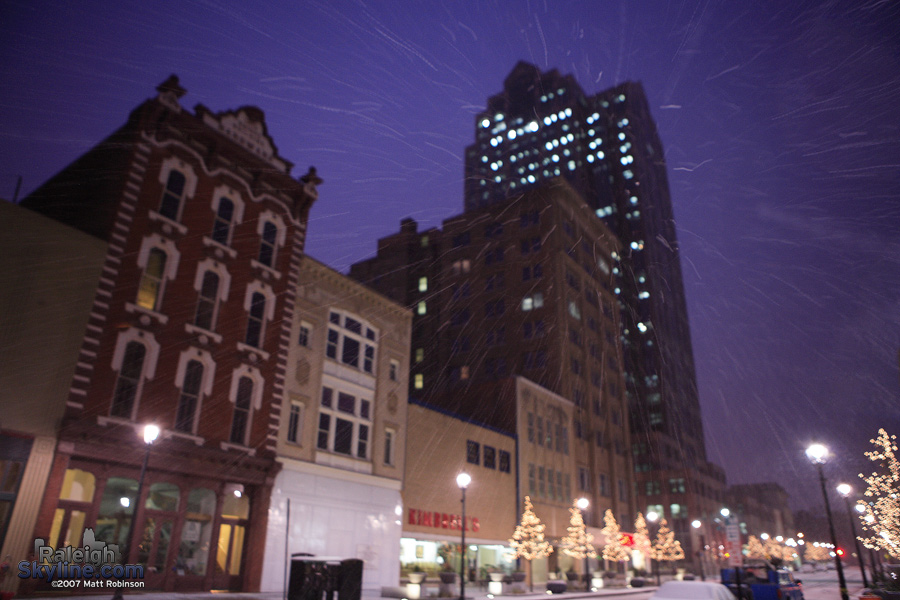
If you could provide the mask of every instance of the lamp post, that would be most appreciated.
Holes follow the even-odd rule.
[[[460,472],[456,478],[456,482],[461,491],[462,518],[461,519],[461,558],[460,575],[461,579],[460,584],[460,600],[465,600],[465,585],[467,565],[467,559],[466,561],[467,551],[465,538],[466,524],[466,490],[471,481],[471,476],[464,472]]]
[[[865,588],[869,587],[863,559],[855,528],[854,517],[852,513],[849,497],[853,490],[849,484],[843,483],[837,486],[837,492],[844,498],[848,515],[850,521],[851,531],[854,541],[857,555],[862,576],[863,584]]]
[[[872,578],[872,583],[875,587],[878,583],[879,578],[879,574],[875,556],[874,548],[868,548],[870,557],[870,561]],[[866,511],[865,507],[859,504],[855,505],[855,510],[861,515]]]
[[[813,444],[807,448],[806,452],[807,458],[817,467],[822,492],[824,498],[832,545],[836,548],[837,544],[832,515],[826,487],[826,480],[824,474],[823,466],[827,460],[829,454],[828,450],[824,445],[818,444]],[[845,578],[840,557],[835,552],[835,560],[839,581],[839,589],[842,600],[849,600]]]
[[[694,529],[698,531],[700,547],[697,551],[696,554],[699,560],[699,573],[702,581],[705,581],[705,574],[703,562],[705,554],[705,543],[704,534],[700,530],[702,522],[696,518],[691,524]]]
[[[584,577],[586,590],[590,590],[589,567],[589,559],[586,553],[584,559]],[[584,514],[589,506],[590,502],[586,497],[581,497],[577,499],[576,504],[577,508]],[[587,525],[585,520],[583,517],[582,522],[586,530]]]
[[[146,424],[143,429],[143,437],[145,444],[145,451],[139,478],[131,524],[130,525],[122,553],[122,564],[126,565],[130,563],[130,551],[134,536],[134,531],[138,524],[137,520],[140,507],[140,501],[142,494],[152,444],[158,437],[160,433],[160,428],[154,424]],[[123,597],[122,588],[117,587],[114,592],[113,600],[119,600]]]
[[[653,561],[653,567],[657,582],[657,587],[659,587],[660,583],[659,560],[657,560],[655,547],[653,541],[651,541],[651,549],[650,553]],[[649,511],[646,516],[647,520],[652,523],[657,523],[660,517],[658,513],[654,511]]]

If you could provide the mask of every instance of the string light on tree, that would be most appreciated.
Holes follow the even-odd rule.
[[[577,559],[592,558],[596,557],[596,552],[592,544],[593,540],[593,535],[587,532],[582,516],[581,511],[576,505],[569,509],[571,514],[570,523],[567,529],[567,535],[560,540],[560,547],[562,547],[564,553]]]
[[[748,542],[745,547],[747,558],[754,559],[768,559],[768,555],[763,544],[760,539],[753,535],[748,535]]]
[[[667,527],[667,522],[664,518],[660,520],[660,525],[656,539],[653,544],[651,553],[653,560],[672,562],[684,559],[685,555],[679,541],[674,538],[674,532]]]
[[[900,463],[896,455],[898,449],[895,435],[890,435],[883,429],[879,429],[878,437],[869,441],[878,448],[865,453],[866,457],[878,465],[878,469],[874,471],[868,477],[860,474],[867,487],[863,495],[868,499],[857,502],[861,506],[860,517],[863,531],[872,535],[859,538],[867,548],[884,550],[894,558],[900,558]]]
[[[602,556],[604,560],[617,562],[629,560],[629,553],[626,547],[622,544],[620,528],[613,514],[612,510],[607,509],[604,515],[604,527],[601,531],[607,541],[602,551]]]
[[[529,585],[533,586],[531,575],[532,560],[546,557],[554,551],[551,544],[544,539],[545,526],[536,515],[533,510],[533,506],[529,496],[525,496],[524,509],[521,520],[509,542],[515,553],[515,557],[528,561],[529,567]]]
[[[644,556],[649,558],[651,551],[651,542],[648,527],[645,519],[642,513],[638,512],[637,517],[634,524],[635,528],[633,538],[634,550],[638,551]]]

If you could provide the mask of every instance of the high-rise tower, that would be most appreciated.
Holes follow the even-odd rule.
[[[707,462],[690,335],[675,227],[662,147],[641,85],[630,81],[589,97],[572,77],[560,75],[555,69],[543,74],[535,66],[520,62],[505,80],[503,92],[488,99],[487,108],[476,116],[476,140],[466,151],[465,209],[472,212],[559,176],[567,179],[582,195],[595,214],[620,238],[622,250],[616,266],[616,293],[620,304],[626,385],[631,413],[634,461],[642,511],[649,506],[666,515],[682,539],[688,538],[690,520],[708,515],[720,501],[725,478],[720,468]]]

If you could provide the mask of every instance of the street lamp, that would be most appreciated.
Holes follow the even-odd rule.
[[[704,534],[699,531],[702,526],[702,522],[698,519],[694,519],[691,524],[694,529],[698,530],[699,542],[700,546],[696,553],[699,560],[699,569],[701,581],[705,581],[705,572],[703,562],[705,554],[705,541]]]
[[[837,486],[838,493],[844,498],[848,515],[850,521],[851,531],[855,545],[860,568],[862,574],[863,586],[867,588],[869,587],[861,551],[855,528],[854,519],[851,508],[849,497],[853,490],[849,484],[843,483]]]
[[[122,564],[126,565],[130,563],[130,551],[134,535],[134,531],[138,524],[138,518],[143,487],[149,459],[151,447],[160,434],[160,428],[154,424],[146,424],[143,429],[143,438],[146,446],[139,478],[134,508],[132,512],[132,521],[130,525],[122,553]],[[113,600],[119,600],[123,597],[122,588],[117,587],[114,592]]]
[[[868,548],[869,552],[873,586],[878,584],[879,574],[875,556],[874,549]],[[867,509],[861,504],[857,504],[854,508],[861,516]],[[866,518],[867,522],[872,522],[875,518],[869,519],[870,515]]]
[[[657,587],[660,587],[660,582],[659,561],[656,556],[653,544],[653,541],[651,541],[651,549],[650,553],[653,561],[653,566],[657,581]],[[650,523],[655,523],[659,520],[660,516],[657,512],[653,511],[649,511],[646,516],[646,518]]]
[[[586,590],[590,590],[589,565],[589,557],[585,553],[584,562],[584,577]],[[581,497],[576,500],[576,507],[583,513],[585,513],[590,503],[586,497]],[[587,525],[585,518],[582,521],[586,530]]]
[[[832,545],[837,548],[837,543],[831,510],[826,487],[826,480],[824,474],[823,466],[827,460],[829,454],[828,450],[824,445],[818,444],[813,444],[807,448],[806,452],[807,458],[817,467],[822,492],[824,498]],[[840,557],[835,552],[835,560],[839,581],[840,596],[842,600],[849,600],[845,578]]]
[[[456,478],[456,482],[461,491],[462,516],[461,529],[461,554],[462,552],[460,571],[461,580],[460,585],[460,600],[465,600],[465,590],[466,570],[467,565],[466,557],[467,553],[465,537],[466,523],[465,509],[466,505],[466,490],[471,481],[471,476],[464,472],[460,472]]]

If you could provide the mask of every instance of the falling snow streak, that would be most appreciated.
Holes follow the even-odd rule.
[[[14,0],[4,4],[0,61],[5,118],[0,126],[0,197],[12,198],[20,174],[24,195],[123,123],[132,107],[154,95],[153,86],[175,72],[188,90],[184,107],[201,103],[215,111],[251,104],[261,107],[280,154],[296,164],[296,175],[313,163],[325,180],[310,219],[307,250],[338,270],[375,253],[376,240],[395,231],[401,218],[414,217],[423,230],[462,210],[464,149],[474,140],[474,118],[519,59],[572,74],[590,94],[630,79],[643,82],[665,150],[684,272],[706,436],[711,459],[724,466],[732,483],[778,480],[804,502],[801,490],[815,483],[802,449],[815,437],[843,456],[836,468],[853,474],[878,426],[900,432],[897,350],[900,345],[900,128],[900,51],[896,34],[900,13],[897,3],[838,0],[822,3],[715,3],[704,0],[587,3],[442,0],[437,3],[338,1],[283,2],[254,8],[231,0],[185,2],[163,8],[135,0],[34,3]]]

